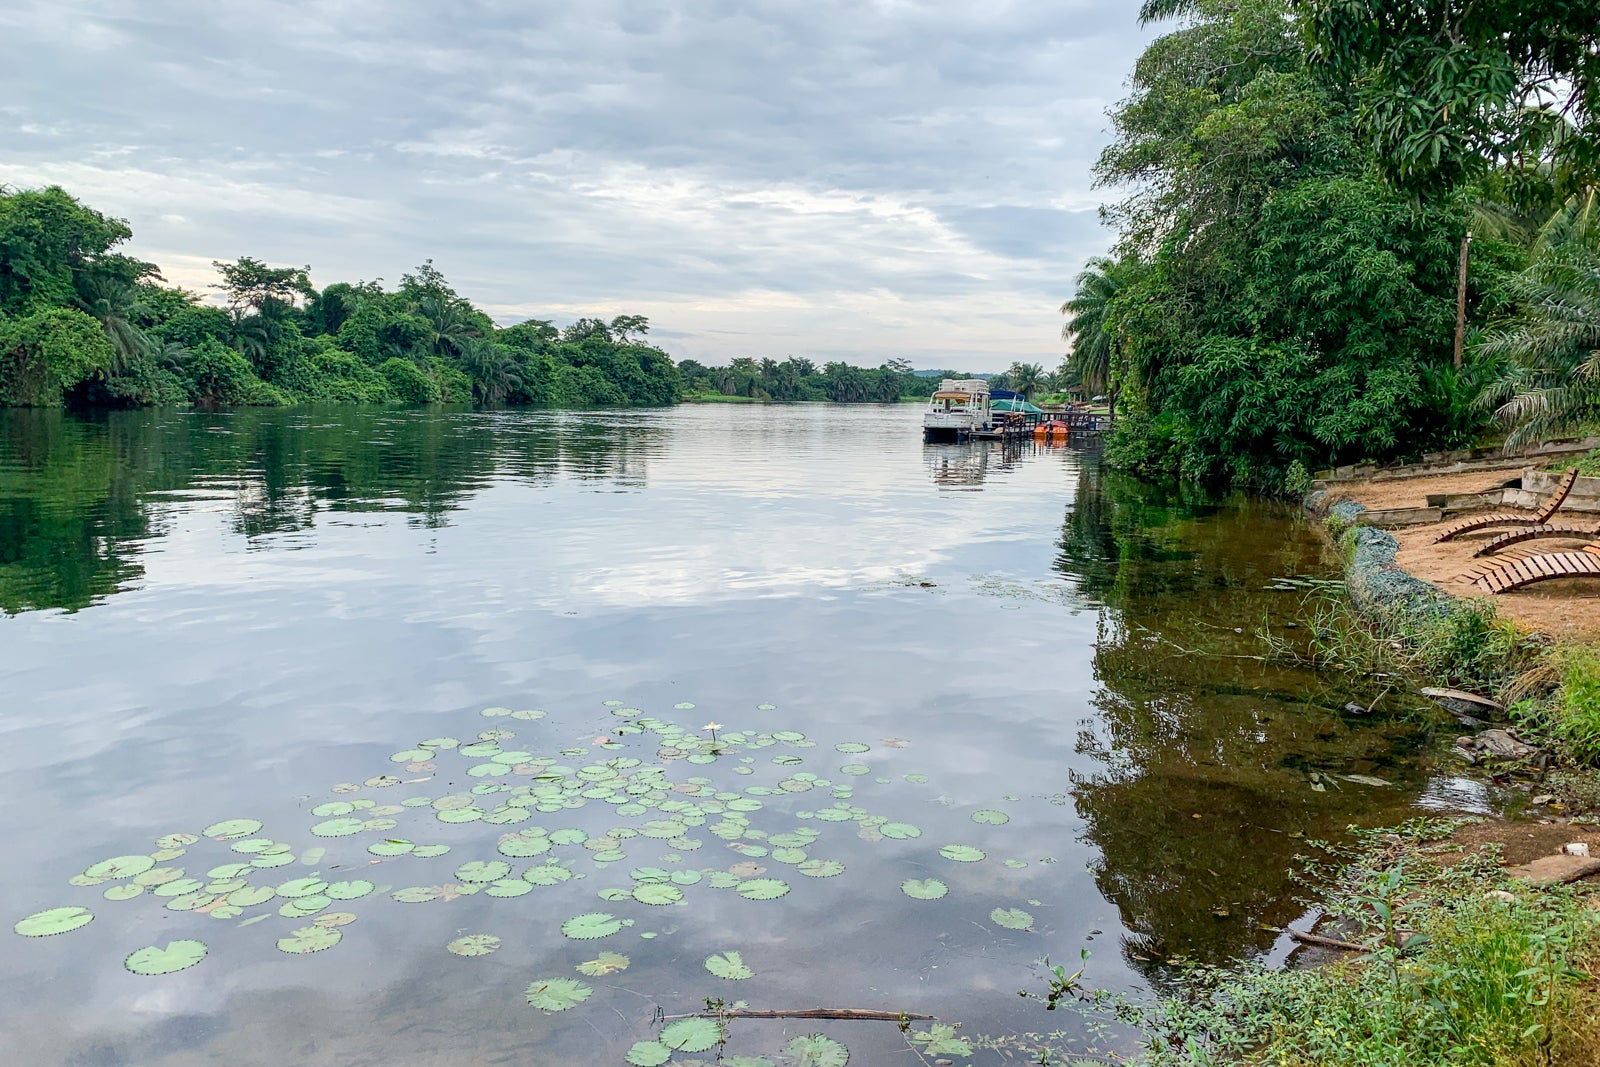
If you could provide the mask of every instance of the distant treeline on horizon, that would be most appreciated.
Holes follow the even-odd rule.
[[[685,391],[762,399],[884,402],[929,395],[942,372],[914,371],[901,359],[871,369],[834,361],[734,359],[727,367],[708,367],[691,359],[678,364],[648,340],[650,322],[642,315],[579,319],[562,329],[540,318],[500,328],[426,261],[390,291],[374,280],[314,287],[308,266],[275,267],[249,256],[216,265],[221,306],[165,282],[156,265],[115,251],[133,235],[127,223],[95,211],[58,186],[34,190],[0,189],[0,407],[276,406],[312,402],[396,404],[460,403],[562,406],[656,406],[676,403]]]

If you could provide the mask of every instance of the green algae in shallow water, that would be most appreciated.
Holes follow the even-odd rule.
[[[29,915],[15,923],[13,929],[17,934],[27,937],[38,937],[51,936],[76,930],[92,921],[94,917],[92,912],[82,907],[67,906],[49,909]]]
[[[595,959],[579,963],[575,968],[582,974],[593,977],[601,977],[626,970],[631,962],[627,955],[609,951],[600,951]]]
[[[307,954],[321,951],[334,946],[342,940],[342,933],[339,929],[316,925],[293,930],[290,935],[277,941],[277,948],[285,953],[296,954]]]
[[[208,950],[203,941],[183,939],[170,942],[164,948],[152,946],[138,950],[128,955],[124,961],[125,968],[132,973],[145,976],[159,976],[183,970],[196,965],[206,957]]]
[[[742,980],[752,978],[755,972],[743,962],[741,953],[736,950],[709,956],[704,962],[705,969],[714,976],[729,980]]]
[[[567,1010],[588,999],[593,993],[592,987],[576,979],[552,978],[535,981],[528,986],[525,993],[527,1001],[530,1005],[548,1012],[559,1012]]]
[[[846,1046],[822,1034],[812,1034],[794,1037],[786,1046],[780,1055],[780,1062],[786,1067],[846,1067],[851,1057]]]
[[[471,934],[457,938],[449,943],[446,947],[449,952],[464,957],[475,957],[487,955],[497,950],[501,944],[501,939],[493,935],[481,934]]]

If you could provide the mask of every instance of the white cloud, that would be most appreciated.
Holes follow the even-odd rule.
[[[242,10],[183,0],[156,5],[16,0],[0,16],[9,47],[0,92],[14,137],[0,166],[0,181],[23,186],[54,181],[135,227],[135,251],[197,288],[210,261],[249,253],[279,263],[312,263],[315,280],[389,278],[431,256],[458,287],[502,320],[632,310],[647,314],[682,353],[705,359],[789,353],[872,362],[893,356],[993,370],[1017,359],[1051,361],[1059,350],[1057,306],[1082,262],[1107,243],[1094,221],[1089,167],[1105,137],[1103,115],[1143,42],[1131,11],[1093,3],[793,0],[598,0],[582,5],[529,5],[511,0],[472,0],[445,8],[412,0],[275,0]]]

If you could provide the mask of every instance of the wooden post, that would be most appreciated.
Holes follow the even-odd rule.
[[[1472,235],[1469,228],[1461,239],[1459,257],[1457,302],[1453,357],[1453,365],[1458,370],[1463,366],[1466,300],[1466,288],[1468,268],[1468,252]]]

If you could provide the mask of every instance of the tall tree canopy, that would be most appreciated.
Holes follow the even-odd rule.
[[[581,319],[563,334],[541,319],[502,329],[454,289],[430,260],[402,276],[397,290],[388,291],[378,282],[334,283],[319,291],[311,282],[309,266],[278,266],[250,256],[215,264],[227,307],[204,306],[195,295],[161,285],[154,266],[114,251],[132,235],[128,225],[87,208],[59,187],[35,191],[0,190],[0,405],[191,403],[228,406],[295,403],[307,401],[395,403],[476,402],[488,404],[669,405],[678,399],[681,379],[670,357],[647,343],[649,320],[639,315]]]

